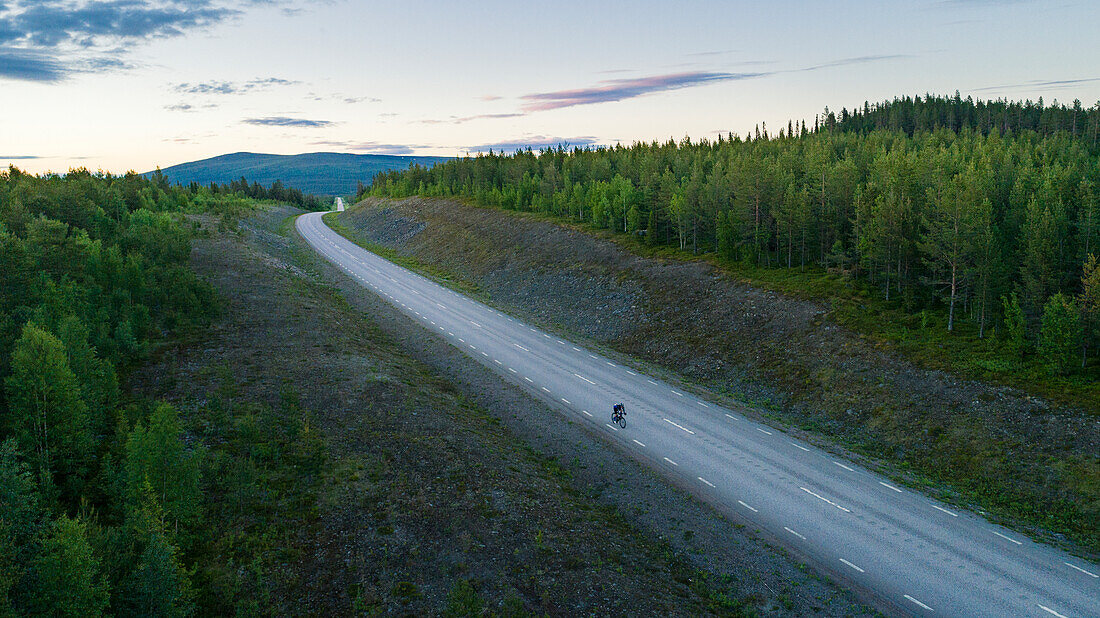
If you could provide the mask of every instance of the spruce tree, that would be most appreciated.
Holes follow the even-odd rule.
[[[1076,303],[1061,293],[1057,293],[1049,299],[1043,310],[1038,348],[1039,354],[1053,375],[1063,375],[1069,372],[1076,364],[1077,355],[1081,345],[1081,328]]]

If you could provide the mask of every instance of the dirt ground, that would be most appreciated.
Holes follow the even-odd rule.
[[[1100,537],[1100,419],[1081,411],[1056,406],[1017,390],[970,381],[917,367],[876,343],[830,322],[826,307],[743,284],[705,264],[640,257],[611,242],[532,217],[440,199],[371,199],[339,215],[339,222],[361,239],[390,249],[462,282],[489,303],[545,326],[651,364],[650,369],[701,387],[755,414],[799,431],[826,447],[850,452],[895,478],[1095,559]]]
[[[513,387],[401,315],[315,256],[286,224],[291,209],[272,209],[242,221],[238,233],[218,233],[208,220],[211,237],[194,242],[192,265],[218,289],[225,303],[221,317],[206,334],[163,351],[133,379],[139,391],[172,401],[184,411],[200,409],[228,374],[237,399],[276,405],[289,385],[295,389],[323,432],[331,468],[319,479],[301,479],[316,486],[317,502],[293,540],[299,559],[272,568],[266,590],[270,611],[281,614],[456,615],[706,615],[847,616],[873,614],[850,594],[818,576],[749,527],[730,522]]]

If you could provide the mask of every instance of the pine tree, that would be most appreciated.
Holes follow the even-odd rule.
[[[133,508],[137,508],[146,487],[150,488],[173,530],[187,529],[198,521],[201,504],[201,491],[199,486],[200,452],[186,450],[181,438],[182,432],[176,411],[170,404],[157,404],[146,426],[138,422],[130,434],[125,447],[126,457],[124,466],[126,478],[127,497]]]
[[[1082,369],[1087,366],[1088,351],[1090,346],[1100,335],[1100,262],[1095,255],[1089,255],[1083,267],[1082,288],[1077,300],[1078,307],[1080,311],[1082,332],[1081,361]]]
[[[1078,352],[1081,348],[1081,329],[1076,302],[1058,292],[1050,298],[1044,308],[1041,323],[1038,351],[1051,372],[1056,375],[1065,375],[1075,366]]]
[[[83,521],[62,515],[54,524],[54,530],[44,543],[42,553],[36,561],[34,568],[37,578],[36,612],[53,616],[91,617],[102,615],[108,604],[108,586],[100,571],[100,562],[94,555],[88,540],[87,526]]]
[[[33,476],[21,459],[16,443],[12,438],[0,443],[0,616],[16,615],[15,606],[27,606],[26,592],[30,585],[26,579],[32,559],[37,550],[40,532],[43,526],[44,512],[41,508]]]
[[[1009,348],[1016,356],[1022,357],[1027,349],[1027,342],[1025,318],[1017,297],[1016,293],[1012,292],[1009,296],[1002,297],[1004,317],[1005,335]]]
[[[5,383],[9,411],[5,424],[7,429],[16,439],[22,451],[27,453],[32,467],[46,483],[52,480],[73,487],[67,494],[74,498],[82,476],[86,473],[94,444],[89,428],[86,406],[80,398],[79,383],[69,366],[63,344],[53,335],[32,323],[27,323],[12,353],[11,372]]]
[[[191,585],[190,574],[184,567],[179,557],[180,551],[173,543],[164,514],[157,501],[152,487],[146,482],[140,492],[139,504],[129,517],[125,528],[134,556],[132,567],[123,579],[118,592],[119,603],[126,613],[139,616],[185,617],[194,614],[194,592]]]

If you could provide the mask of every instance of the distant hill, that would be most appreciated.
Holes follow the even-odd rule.
[[[359,182],[369,184],[376,173],[391,170],[403,170],[413,163],[429,166],[448,157],[372,155],[368,154],[312,153],[293,155],[281,155],[239,152],[171,166],[161,171],[174,183],[186,185],[194,182],[205,185],[212,182],[222,184],[245,177],[249,182],[267,186],[279,179],[285,186],[299,189],[305,193],[326,196],[354,194]]]

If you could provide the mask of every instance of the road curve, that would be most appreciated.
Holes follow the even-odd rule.
[[[512,383],[552,405],[567,418],[585,424],[720,511],[761,528],[820,568],[873,594],[880,604],[916,616],[1037,616],[1046,618],[1100,616],[1100,567],[902,487],[881,476],[722,407],[686,393],[567,340],[542,331],[444,287],[365,250],[326,227],[319,212],[299,216],[295,226],[310,245],[330,261],[413,319]],[[628,427],[622,430],[610,423],[610,406],[619,400],[626,404]]]

